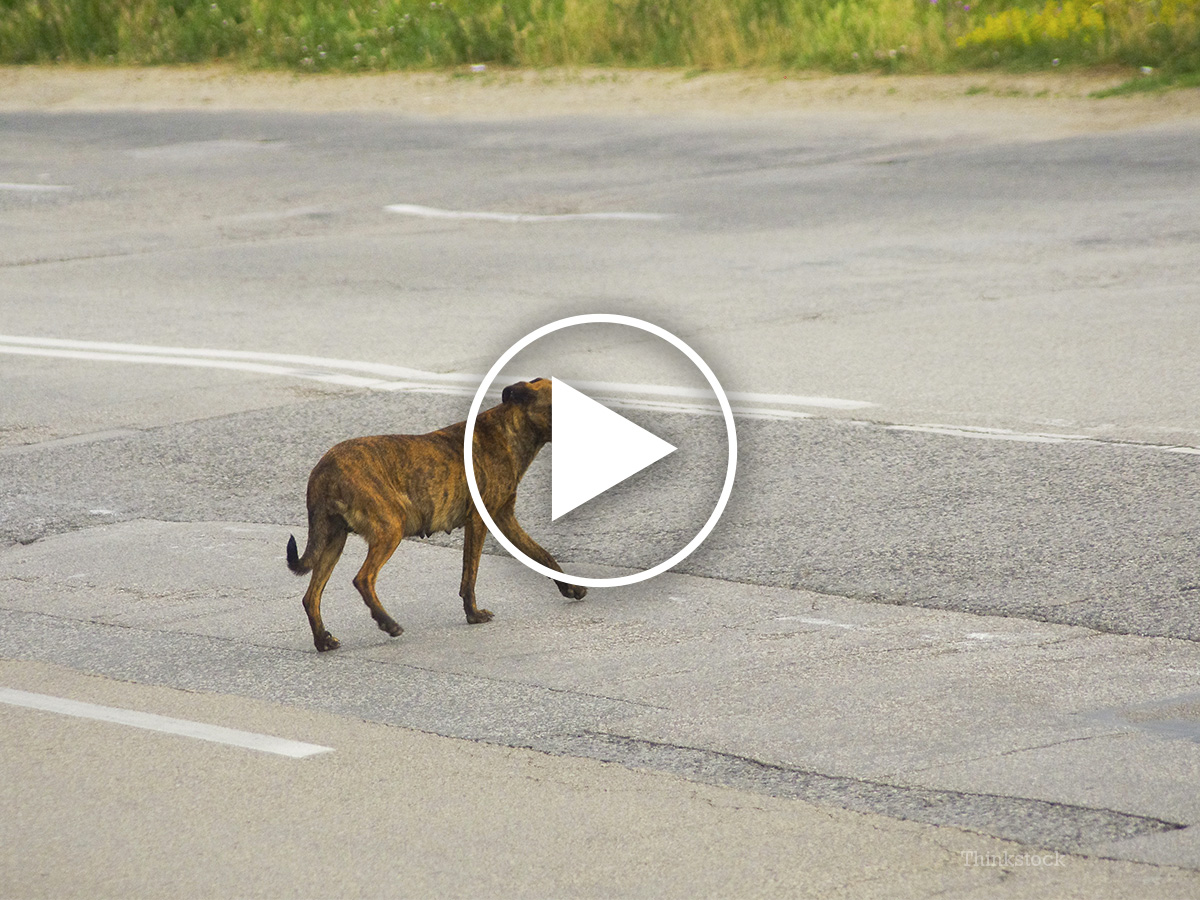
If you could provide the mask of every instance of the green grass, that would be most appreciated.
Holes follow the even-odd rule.
[[[1093,92],[1089,95],[1095,98],[1103,98],[1144,93],[1157,93],[1175,89],[1200,87],[1200,72],[1166,73],[1150,73],[1139,75],[1113,87]]]
[[[1200,0],[729,0],[331,0],[0,0],[0,63],[62,63],[144,65],[226,61],[247,67],[307,71],[354,71],[443,68],[482,63],[505,66],[671,66],[693,71],[747,67],[844,71],[942,71],[999,67],[1013,69],[1108,65],[1152,68],[1164,79],[1200,73]]]

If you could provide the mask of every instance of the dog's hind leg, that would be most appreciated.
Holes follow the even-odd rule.
[[[475,587],[486,530],[479,514],[472,508],[464,527],[463,571],[460,592],[467,620],[471,624],[481,624],[492,620],[493,613],[485,609],[479,609],[476,604]]]
[[[368,554],[353,582],[370,611],[379,628],[394,637],[403,633],[403,628],[389,615],[381,604],[375,590],[376,579],[381,568],[390,558],[401,541],[402,533],[398,530],[375,528],[368,539]]]
[[[313,523],[322,530],[316,534],[310,534],[310,546],[314,548],[311,580],[302,602],[312,630],[315,648],[322,652],[335,649],[339,646],[339,641],[325,629],[320,613],[320,606],[323,590],[331,575],[344,547],[348,531],[344,522],[339,519],[328,519],[323,522]]]

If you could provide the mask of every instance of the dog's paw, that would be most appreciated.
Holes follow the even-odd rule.
[[[378,627],[392,637],[400,636],[404,630],[399,624],[389,617],[385,618],[381,618],[376,620]]]
[[[313,639],[317,650],[321,652],[324,652],[336,649],[340,646],[340,642],[328,632],[325,632],[321,635]]]
[[[469,624],[482,624],[490,621],[495,617],[491,611],[484,609],[477,609],[474,614],[467,614],[467,620]]]
[[[555,582],[562,596],[569,599],[581,600],[586,596],[587,590],[585,586],[574,585],[563,582]]]

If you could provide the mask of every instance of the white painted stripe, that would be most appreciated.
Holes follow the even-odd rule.
[[[670,217],[666,214],[635,212],[602,212],[555,214],[509,213],[486,211],[462,211],[441,209],[411,204],[394,204],[384,207],[387,211],[399,214],[424,218],[456,220],[475,220],[514,223],[535,223],[583,220],[606,221],[660,221]]]
[[[458,373],[434,373],[395,365],[363,362],[332,358],[253,351],[224,350],[207,348],[187,348],[54,338],[41,338],[5,335],[0,335],[0,344],[20,346],[120,353],[144,354],[209,359],[220,359],[270,363],[317,368],[329,368],[368,373],[384,377],[418,379],[424,381],[441,380],[465,383],[477,387],[482,377]]]
[[[54,192],[70,190],[71,186],[64,185],[42,184],[8,183],[0,183],[0,190],[16,192]]]
[[[768,393],[732,392],[728,395],[732,400],[768,404],[781,404],[842,410],[855,410],[869,408],[877,405],[871,402],[816,396],[808,396]]]
[[[380,379],[372,379],[337,373],[326,373],[283,366],[241,361],[147,354],[111,353],[77,350],[7,346],[0,346],[0,353],[86,360],[199,368],[223,369],[265,374],[288,376],[354,387],[371,388],[381,384]]]
[[[1031,443],[1047,443],[1090,442],[1093,440],[1083,436],[1071,435],[1060,435],[1041,433],[1023,433],[1008,430],[978,427],[939,425],[888,425],[888,430],[933,434],[986,440],[1009,441]]]
[[[221,369],[305,379],[347,387],[385,391],[473,396],[483,375],[452,372],[431,372],[407,367],[332,358],[253,351],[225,350],[0,335],[0,353],[86,360]],[[720,414],[708,390],[668,385],[578,381],[577,386],[609,405],[623,408],[705,415]],[[1170,446],[1134,441],[1104,440],[1081,435],[1015,431],[1004,429],[936,424],[883,424],[886,430],[932,434],[971,439],[1043,444],[1068,444],[1146,449],[1185,455],[1200,455],[1200,447]],[[811,418],[809,413],[781,407],[798,407],[855,410],[875,406],[870,402],[817,396],[729,391],[728,395],[735,415],[746,419],[787,420]],[[496,381],[514,381],[529,377],[505,374]],[[488,395],[499,395],[498,385]],[[640,399],[664,397],[674,400]]]
[[[473,397],[475,387],[411,381],[394,381],[245,361],[148,354],[110,353],[91,351],[49,348],[22,347],[0,344],[0,354],[18,355],[127,363],[230,370],[292,377],[349,387],[403,393],[426,393]],[[608,397],[596,399],[613,407],[699,415],[721,415],[720,407],[710,404],[675,402],[659,402]],[[779,420],[810,418],[811,414],[793,410],[742,407],[734,406],[731,411],[740,418]],[[488,396],[498,396],[503,388],[497,386],[488,391]]]
[[[856,626],[831,620],[821,618],[801,616],[777,616],[774,621],[793,621],[811,625],[837,628],[848,630],[854,630]]]
[[[789,410],[775,410],[763,408],[739,407],[735,406],[730,408],[736,418],[777,421],[814,418],[812,414]]]
[[[851,410],[867,408],[876,405],[869,402],[826,397],[729,391],[727,396],[731,402],[739,402]],[[580,390],[604,392],[648,394],[716,401],[711,390],[654,384],[634,384],[618,382],[596,382],[580,381],[576,383]]]
[[[130,156],[136,158],[178,160],[202,159],[242,152],[278,151],[288,147],[288,142],[273,140],[213,139],[169,144],[131,149],[125,152]]]
[[[1200,455],[1200,448],[1185,446],[1168,446],[1144,442],[1102,439],[1079,435],[1031,432],[1019,432],[1005,429],[965,426],[935,425],[897,425],[883,425],[886,430],[905,432],[924,433],[972,439],[1041,444],[1063,444],[1144,449],[1183,454]]]
[[[615,397],[599,395],[588,395],[598,402],[610,407],[675,413],[702,414],[718,416],[723,415],[720,406],[715,403],[689,403],[678,401],[658,401]],[[765,409],[733,406],[731,411],[744,417],[785,419],[812,418],[811,414],[793,410]]]
[[[332,748],[250,732],[136,711],[104,706],[7,688],[0,688],[0,703],[81,718],[118,724],[141,729],[181,736],[295,758],[301,758],[332,751]]]
[[[302,378],[353,387],[408,392],[447,393],[472,396],[484,375],[465,373],[439,373],[392,365],[313,356],[203,348],[184,348],[97,341],[0,335],[0,353],[53,356],[90,360],[220,368]],[[806,418],[806,414],[771,408],[776,405],[854,410],[874,405],[866,402],[834,398],[779,394],[728,392],[731,403],[738,403],[741,416],[749,418]],[[711,391],[667,385],[614,382],[578,382],[584,391],[705,401],[703,407],[717,408]],[[331,369],[368,374],[377,378],[363,378],[327,371]],[[701,405],[684,403],[679,411],[700,412]],[[518,375],[503,375],[503,380],[522,380]],[[745,406],[740,404],[768,404],[772,406]]]

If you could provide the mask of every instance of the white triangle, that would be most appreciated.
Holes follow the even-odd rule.
[[[553,428],[552,481],[552,520],[556,519],[671,453],[677,448],[556,378],[552,378]]]

